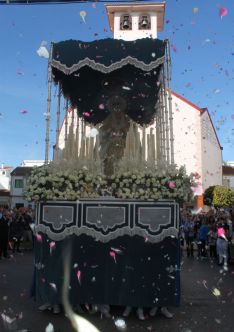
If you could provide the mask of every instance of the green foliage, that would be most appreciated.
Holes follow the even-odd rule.
[[[210,206],[213,204],[213,198],[215,186],[211,186],[209,187],[205,190],[203,198],[204,200],[204,204]]]
[[[216,206],[224,207],[227,206],[231,206],[233,203],[234,205],[234,191],[229,188],[222,186],[215,186],[213,193],[213,205]]]

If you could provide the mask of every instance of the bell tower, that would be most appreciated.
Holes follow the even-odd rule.
[[[164,21],[165,3],[154,3],[132,4],[116,4],[106,5],[106,8],[110,29],[114,34],[114,39],[122,39],[128,41],[132,41],[137,39],[146,38],[157,38],[157,33],[163,30]]]

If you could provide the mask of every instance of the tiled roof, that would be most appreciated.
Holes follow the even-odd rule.
[[[172,95],[176,96],[178,98],[199,111],[201,115],[205,112],[207,112],[207,113],[209,117],[210,122],[212,126],[218,143],[221,149],[222,149],[222,147],[219,141],[219,138],[218,137],[212,121],[211,117],[207,108],[202,108],[196,105],[185,98],[177,93],[173,91],[172,90]]]
[[[0,169],[13,169],[13,166],[3,165],[4,166],[0,167]]]
[[[3,196],[5,197],[10,196],[10,191],[8,190],[0,190],[0,197],[4,197]]]
[[[11,176],[26,176],[30,175],[32,170],[33,170],[33,167],[17,167],[11,172]]]
[[[179,94],[173,91],[171,91],[172,95],[176,96],[178,98],[191,106],[196,109],[200,112],[202,113],[203,109],[195,104],[191,102],[187,99]]]
[[[228,166],[222,166],[223,171],[223,175],[226,176],[234,176],[234,167]]]

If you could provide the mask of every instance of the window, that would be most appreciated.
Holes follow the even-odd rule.
[[[23,183],[23,179],[15,179],[15,188],[23,188],[24,187]]]
[[[132,30],[132,19],[130,15],[123,15],[121,19],[120,26],[120,30]]]
[[[17,209],[24,207],[24,204],[22,203],[16,203],[15,206]]]
[[[139,19],[139,30],[147,30],[151,29],[151,23],[149,15],[145,14],[144,14],[140,16]]]

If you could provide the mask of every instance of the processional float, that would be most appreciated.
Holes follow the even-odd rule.
[[[107,39],[85,42],[78,40],[69,40],[51,44],[50,56],[48,66],[48,103],[46,119],[46,136],[45,163],[48,164],[49,158],[51,103],[53,82],[57,89],[56,144],[54,148],[54,164],[66,163],[94,165],[99,164],[103,173],[109,178],[113,177],[122,164],[149,167],[150,165],[166,167],[174,163],[173,140],[173,124],[171,100],[170,49],[168,40],[162,40],[151,38],[143,38],[135,40]],[[45,302],[61,303],[64,267],[64,249],[70,247],[70,282],[69,299],[72,304],[93,303],[150,307],[169,305],[178,305],[180,301],[180,266],[178,233],[179,225],[179,207],[176,201],[171,199],[158,200],[129,198],[127,194],[120,197],[111,195],[108,190],[99,193],[96,199],[84,198],[78,200],[47,200],[38,203],[37,212],[36,233],[41,235],[41,241],[36,241],[35,255],[37,300]],[[61,130],[61,96],[65,101],[65,114]],[[94,137],[86,134],[95,128],[99,134]],[[140,13],[150,9],[145,5],[140,8]],[[117,18],[123,16],[116,6]],[[164,4],[160,4],[160,8],[164,10]]]

